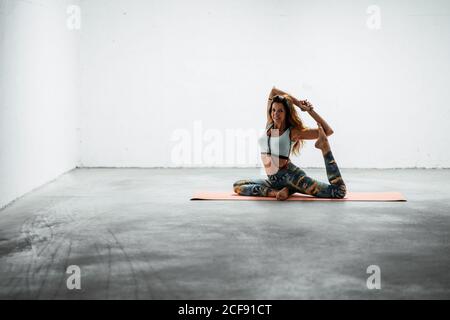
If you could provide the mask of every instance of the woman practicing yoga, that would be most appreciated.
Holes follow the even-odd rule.
[[[268,179],[240,180],[234,183],[234,192],[240,195],[253,196],[276,197],[277,200],[285,200],[292,194],[297,192],[323,198],[344,198],[346,194],[346,187],[333,156],[330,147],[327,137],[333,133],[331,127],[314,111],[311,103],[306,100],[298,100],[290,95],[274,87],[271,91],[268,101],[267,110],[267,123],[266,130],[259,140],[262,160]],[[308,177],[304,171],[290,162],[289,158],[291,151],[296,155],[303,144],[303,140],[312,140],[317,139],[315,147],[321,150],[324,158],[327,175],[330,184],[324,183]],[[309,113],[318,125],[317,129],[306,128],[296,111],[294,105],[298,106],[303,111]]]

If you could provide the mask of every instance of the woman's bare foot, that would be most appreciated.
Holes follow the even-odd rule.
[[[285,187],[279,191],[276,195],[276,199],[280,201],[282,201],[286,200],[289,196],[289,191],[288,187]]]
[[[319,137],[316,142],[315,145],[315,147],[323,151],[321,152],[324,154],[325,154],[331,150],[330,147],[327,137],[321,125],[318,126],[319,133]]]

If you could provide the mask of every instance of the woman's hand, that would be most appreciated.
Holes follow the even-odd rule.
[[[300,104],[299,107],[302,111],[306,112],[308,111],[312,111],[314,107],[313,106],[308,100],[300,100]]]

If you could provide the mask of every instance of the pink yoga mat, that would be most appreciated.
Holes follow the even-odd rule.
[[[346,198],[340,199],[318,198],[297,193],[289,197],[286,201],[406,201],[405,197],[399,192],[347,192]],[[263,197],[241,196],[234,193],[226,192],[199,192],[194,194],[194,196],[189,200],[241,200],[264,201],[276,201],[276,199],[272,197]]]

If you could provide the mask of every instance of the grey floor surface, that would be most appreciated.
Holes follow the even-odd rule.
[[[401,191],[409,201],[387,203],[349,202],[188,201],[195,190],[228,191],[235,180],[259,176],[259,169],[76,169],[26,195],[0,211],[0,299],[325,299],[424,299],[450,298],[450,170],[422,170],[418,169],[380,170],[341,169],[349,191]],[[81,290],[68,290],[66,267],[77,264],[81,271]],[[369,265],[378,265],[381,271],[381,290],[369,290],[366,285]],[[305,169],[310,176],[326,181],[325,169]]]

